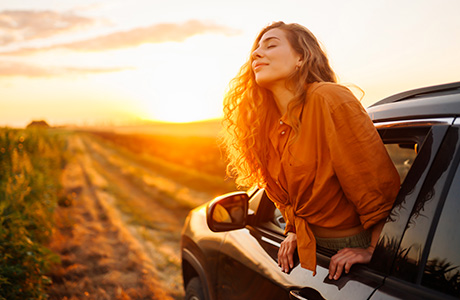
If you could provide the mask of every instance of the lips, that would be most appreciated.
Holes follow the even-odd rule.
[[[264,66],[269,65],[266,63],[258,62],[254,62],[253,65],[253,70],[255,71],[259,69]]]

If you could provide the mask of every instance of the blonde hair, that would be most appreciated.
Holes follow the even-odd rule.
[[[236,77],[231,80],[226,94],[224,98],[224,111],[222,144],[226,152],[228,161],[227,170],[228,175],[236,178],[237,185],[241,187],[251,187],[255,185],[264,186],[266,183],[269,142],[269,130],[279,116],[271,91],[261,87],[256,83],[254,73],[251,66],[253,61],[253,53],[257,47],[263,35],[270,30],[277,28],[283,30],[291,46],[302,57],[302,63],[298,71],[293,74],[287,81],[287,88],[294,92],[295,97],[288,107],[287,115],[292,124],[295,134],[292,143],[299,131],[300,121],[293,116],[291,112],[306,101],[306,85],[315,82],[336,82],[336,76],[329,64],[328,58],[315,37],[308,29],[298,24],[286,24],[282,22],[276,22],[266,27],[259,33],[253,45],[249,59],[244,63]]]

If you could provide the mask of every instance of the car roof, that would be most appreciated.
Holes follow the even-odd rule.
[[[374,122],[404,119],[436,118],[439,117],[455,117],[460,115],[460,82],[438,85],[416,89],[400,93],[386,98],[368,107],[367,111]]]

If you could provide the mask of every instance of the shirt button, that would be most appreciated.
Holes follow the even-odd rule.
[[[283,131],[282,130],[281,135],[284,135],[285,133],[285,131]]]
[[[280,120],[280,125],[284,124],[283,121]]]

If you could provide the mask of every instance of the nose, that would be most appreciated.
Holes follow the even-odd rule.
[[[252,57],[253,59],[260,58],[264,55],[263,54],[260,48],[261,47],[256,48],[252,53]]]

